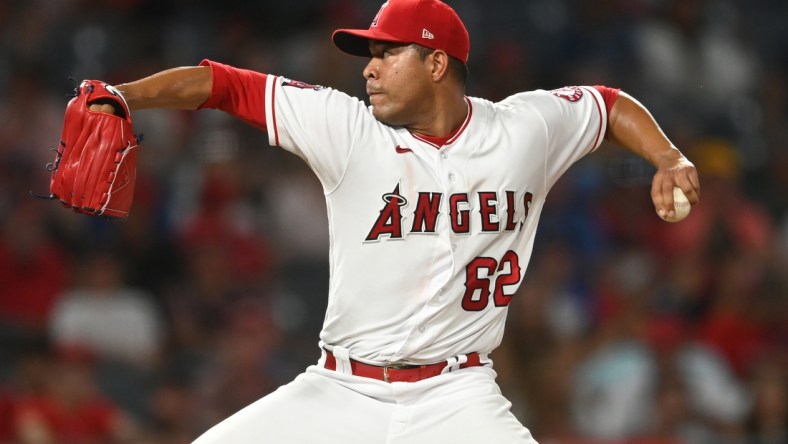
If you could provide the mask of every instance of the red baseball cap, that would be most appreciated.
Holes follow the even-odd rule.
[[[333,43],[342,51],[352,55],[370,57],[368,43],[369,39],[376,40],[403,43],[415,43],[429,48],[441,50],[467,64],[470,46],[468,31],[456,12],[446,4],[438,0],[389,0],[383,4],[368,29],[340,29],[335,31],[332,36]]]

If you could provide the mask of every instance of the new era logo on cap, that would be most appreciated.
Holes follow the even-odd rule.
[[[334,32],[332,40],[339,49],[353,55],[369,57],[369,40],[375,40],[407,44],[414,43],[436,50],[443,50],[449,55],[467,64],[470,44],[468,32],[458,15],[451,7],[439,0],[387,0],[380,8],[368,29],[340,29]]]

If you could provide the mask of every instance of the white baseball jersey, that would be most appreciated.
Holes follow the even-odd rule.
[[[468,115],[461,128],[441,148],[401,127],[392,127],[377,121],[364,103],[341,92],[268,75],[265,96],[265,117],[270,143],[301,156],[320,179],[326,196],[330,241],[330,292],[324,325],[319,339],[324,347],[340,346],[349,349],[351,357],[368,363],[403,362],[418,364],[438,362],[452,356],[469,352],[489,353],[501,342],[508,306],[524,277],[532,250],[539,217],[551,186],[576,161],[599,146],[603,138],[607,116],[602,97],[593,87],[570,87],[559,90],[518,93],[498,103],[467,97]]]

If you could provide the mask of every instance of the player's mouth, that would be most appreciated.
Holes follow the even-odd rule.
[[[382,91],[380,89],[376,88],[373,87],[368,84],[366,87],[366,92],[370,98],[375,95],[383,94],[382,93]]]
[[[379,91],[372,90],[368,90],[367,92],[371,104],[376,101],[380,100],[383,94]]]

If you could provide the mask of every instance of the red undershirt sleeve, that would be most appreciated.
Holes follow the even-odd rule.
[[[201,105],[200,109],[217,109],[225,112],[263,131],[266,131],[265,106],[265,94],[267,75],[249,70],[237,68],[206,59],[201,62],[199,66],[211,66],[213,80],[210,97]]]
[[[609,119],[611,112],[613,106],[619,96],[621,90],[618,88],[612,88],[601,85],[594,85],[593,87],[599,92],[602,97],[604,102],[608,118]],[[605,139],[609,138],[608,137],[606,132]]]
[[[593,87],[600,93],[604,101],[608,117],[610,115],[612,108],[618,97],[621,90],[618,88],[612,88],[600,85],[594,85]]]

